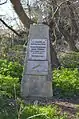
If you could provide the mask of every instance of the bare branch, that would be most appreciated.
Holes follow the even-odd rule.
[[[21,37],[21,34],[18,34],[14,29],[9,26],[0,18],[0,21],[8,28],[12,31],[17,35]]]
[[[73,9],[73,7],[70,1],[67,2],[67,3],[69,10],[71,20],[73,28],[74,28],[75,34],[77,34],[79,30],[75,19],[75,15]]]
[[[0,3],[0,5],[6,4],[8,0],[4,1],[6,2]]]
[[[60,5],[58,5],[58,6],[54,13],[52,18],[54,18],[61,6],[65,3],[69,1],[70,0],[66,0],[66,1],[60,3]]]

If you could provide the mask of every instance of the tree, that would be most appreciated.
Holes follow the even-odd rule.
[[[69,12],[70,22],[71,22],[68,26],[67,31],[64,27],[64,20],[63,22],[62,17],[59,21],[59,29],[60,31],[63,35],[66,41],[67,41],[69,45],[71,50],[74,51],[78,51],[78,50],[75,45],[75,41],[77,38],[79,30],[76,22],[74,10],[73,8],[74,8],[73,4],[69,1],[67,1],[66,5]]]
[[[0,5],[2,5],[8,2],[6,1],[8,0],[3,1],[3,2],[0,0]]]
[[[31,23],[34,23],[30,20],[32,19],[29,19],[29,18],[26,14],[20,2],[20,0],[10,0],[13,5],[13,7],[19,18],[24,25],[25,27],[29,28]]]
[[[60,65],[59,61],[58,61],[56,53],[54,48],[52,44],[52,43],[56,41],[57,42],[60,37],[60,40],[63,35],[64,37],[64,38],[67,42],[69,45],[71,50],[75,51],[79,51],[78,50],[75,45],[75,41],[77,40],[78,36],[78,34],[79,30],[77,26],[78,26],[76,19],[76,17],[79,17],[76,14],[76,8],[74,6],[74,1],[75,1],[77,0],[72,1],[68,0],[62,0],[62,3],[61,0],[48,0],[44,1],[38,0],[38,4],[41,4],[43,7],[42,6],[43,10],[44,11],[48,9],[48,16],[45,16],[44,22],[42,23],[49,25],[50,31],[50,36],[51,50],[51,54],[52,68],[53,66],[58,67]],[[30,25],[31,24],[35,21],[31,20],[25,12],[23,7],[20,1],[21,0],[10,0],[13,5],[13,7],[19,18],[23,24],[23,25],[29,29]],[[64,17],[64,15],[60,14],[64,12],[65,14],[65,9],[67,9],[67,13],[68,15]]]

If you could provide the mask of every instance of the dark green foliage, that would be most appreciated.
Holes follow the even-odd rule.
[[[0,119],[17,119],[17,113],[16,108],[15,101],[12,100],[14,99],[10,99],[5,96],[0,96]]]
[[[76,69],[73,70],[68,68],[63,68],[60,70],[54,70],[53,73],[53,83],[54,91],[55,95],[57,95],[61,97],[65,97],[63,96],[67,97],[70,97],[79,96],[79,71]]]

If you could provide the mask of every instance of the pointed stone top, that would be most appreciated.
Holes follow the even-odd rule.
[[[36,12],[38,12],[38,19],[37,23],[40,24],[42,24],[43,18],[43,14],[41,9],[40,9]]]

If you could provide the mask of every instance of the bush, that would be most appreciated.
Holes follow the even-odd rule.
[[[23,68],[19,63],[15,62],[9,62],[6,60],[0,60],[0,118],[3,119],[12,119],[16,118],[17,113],[16,110],[15,100],[15,96],[19,96],[20,98],[20,84],[19,80],[22,76],[22,72]]]
[[[53,73],[53,84],[55,95],[60,95],[60,97],[66,96],[65,97],[79,96],[79,73],[77,69],[71,70],[73,69],[63,68],[60,70],[54,70]]]
[[[14,77],[21,79],[22,77],[23,66],[21,65],[17,62],[10,62],[6,60],[0,60],[0,74],[7,76],[12,76],[10,77],[16,78]]]
[[[17,62],[10,62],[6,60],[0,60],[0,95],[6,95],[14,97],[15,90],[16,90],[16,94],[17,96],[20,95],[20,81],[18,81],[22,79],[22,76],[23,66],[21,65]]]
[[[19,79],[17,78],[13,78],[9,76],[5,76],[0,74],[0,95],[6,95],[10,97],[14,97],[15,96],[15,92],[17,96],[20,95],[20,88]],[[15,91],[16,89],[16,92]]]

